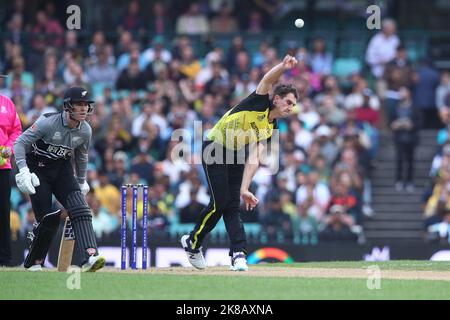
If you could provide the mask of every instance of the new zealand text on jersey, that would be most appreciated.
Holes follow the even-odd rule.
[[[60,159],[67,159],[71,157],[72,155],[72,149],[67,147],[54,145],[47,143],[45,143],[42,139],[32,144],[33,149],[33,153],[37,155],[43,156],[53,160]]]

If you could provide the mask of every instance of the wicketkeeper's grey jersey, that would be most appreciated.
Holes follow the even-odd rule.
[[[48,113],[39,117],[33,125],[21,134],[14,144],[14,152],[17,165],[19,169],[27,166],[26,160],[38,161],[37,165],[44,167],[54,161],[59,161],[63,160],[70,161],[73,154],[75,158],[75,164],[76,176],[79,183],[84,183],[87,172],[88,152],[92,131],[90,125],[85,121],[81,122],[79,126],[73,129],[69,127],[66,112]]]

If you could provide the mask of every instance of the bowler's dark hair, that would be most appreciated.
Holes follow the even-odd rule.
[[[290,93],[292,93],[298,101],[299,97],[299,94],[297,88],[292,84],[279,84],[274,88],[272,101],[276,94],[282,98],[283,98]]]

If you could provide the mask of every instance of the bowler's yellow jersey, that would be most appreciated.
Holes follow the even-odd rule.
[[[273,130],[277,128],[276,120],[270,123],[268,118],[271,107],[271,102],[268,94],[264,95],[259,95],[255,91],[227,112],[222,117],[207,135],[207,139],[223,145],[228,149],[235,150],[239,150],[247,144],[270,139],[273,133]]]

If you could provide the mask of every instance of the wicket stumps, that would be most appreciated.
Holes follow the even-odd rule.
[[[137,210],[138,192],[141,187],[143,191],[143,197],[142,201],[143,205],[143,215],[142,226],[143,230],[142,235],[142,269],[147,269],[147,243],[148,211],[148,186],[141,184],[127,184],[121,186],[121,206],[122,210],[121,232],[121,269],[125,271],[127,264],[127,245],[126,241],[127,233],[127,192],[130,187],[132,190],[132,228],[131,260],[131,269],[137,269]]]

